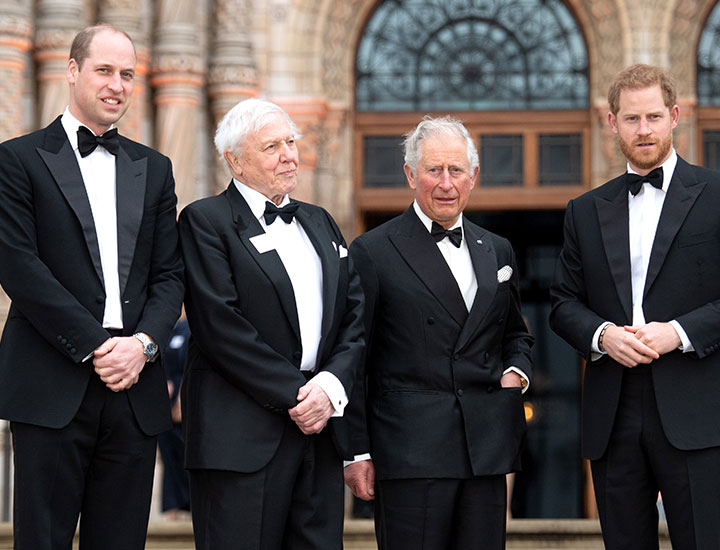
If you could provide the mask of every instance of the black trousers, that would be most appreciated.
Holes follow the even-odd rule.
[[[673,550],[720,550],[720,448],[688,451],[682,451],[672,446],[665,436],[658,413],[653,384],[651,366],[643,366],[626,370],[616,418],[606,454],[591,464],[596,497],[606,550],[656,550],[658,546],[658,515],[656,503],[659,491],[661,492]]]
[[[15,482],[14,493],[14,550],[70,550],[80,516],[80,550],[144,550],[151,499],[157,437],[146,436],[137,425],[126,392],[113,392],[93,373],[78,413],[69,425],[61,429],[53,429],[15,422],[11,423],[14,449]]]
[[[190,470],[191,509],[197,550],[342,550],[344,484],[341,459],[335,448],[327,428],[320,434],[305,436],[288,417],[284,433],[274,457],[263,469],[253,473],[200,469]]]
[[[505,548],[506,508],[506,484],[504,475],[465,479],[436,479],[380,480],[376,482],[376,534],[379,550],[501,550]]]

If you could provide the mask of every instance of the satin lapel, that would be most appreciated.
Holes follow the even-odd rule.
[[[339,251],[335,248],[341,244],[335,242],[333,247],[334,240],[327,230],[319,210],[313,211],[304,205],[300,204],[296,217],[311,241],[321,261],[323,285],[323,314],[321,336],[318,355],[319,357],[331,325],[335,309],[339,274]]]
[[[296,304],[292,284],[279,256],[275,249],[260,253],[250,240],[252,237],[265,233],[258,220],[253,215],[251,210],[232,181],[226,192],[231,207],[233,218],[236,224],[239,238],[244,247],[272,283],[279,297],[280,302],[289,323],[299,341],[300,331]]]
[[[467,310],[458,286],[450,269],[433,239],[411,208],[404,215],[404,225],[408,230],[408,234],[394,234],[389,236],[390,240],[400,254],[423,283],[461,327],[465,323],[467,316]]]
[[[627,191],[622,179],[619,179],[615,189],[616,193],[611,198],[601,197],[595,197],[595,202],[599,225],[605,253],[620,301],[628,320],[632,319],[632,297],[631,274],[629,242],[629,224]],[[596,253],[594,250],[588,253]]]
[[[103,281],[102,269],[97,235],[91,209],[78,163],[64,130],[58,119],[47,128],[46,149],[37,149],[38,153],[52,175],[61,191],[80,223],[88,250],[94,267],[100,281]]]
[[[138,234],[143,216],[147,174],[147,158],[144,157],[134,161],[128,156],[124,149],[120,146],[116,159],[116,190],[118,245],[118,271],[121,297],[125,289],[134,257]]]
[[[679,159],[664,202],[654,240],[650,257],[644,290],[644,295],[647,295],[649,289],[655,280],[664,262],[675,236],[684,222],[688,213],[705,186],[706,182],[698,183],[691,169],[683,160]]]
[[[478,231],[466,221],[464,225],[464,230],[466,241],[475,273],[478,287],[470,312],[461,332],[455,349],[461,349],[475,332],[486,313],[496,295],[498,286],[497,277],[498,266],[496,253],[489,238],[484,238],[485,231]]]

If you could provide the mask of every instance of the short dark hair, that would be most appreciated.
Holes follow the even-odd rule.
[[[102,23],[85,28],[76,35],[72,43],[70,51],[69,59],[74,59],[81,69],[84,61],[89,55],[90,44],[97,33],[106,30],[124,35],[130,42],[135,51],[135,47],[131,37],[124,31],[109,24]]]
[[[643,64],[635,64],[619,72],[611,84],[608,91],[608,101],[612,114],[617,116],[620,106],[619,104],[621,91],[625,89],[641,89],[657,85],[660,86],[663,96],[664,104],[670,109],[676,104],[677,96],[675,85],[672,79],[666,71],[659,67]]]

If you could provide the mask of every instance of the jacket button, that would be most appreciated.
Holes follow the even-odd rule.
[[[457,391],[457,395],[460,396],[464,395],[462,394],[464,393],[462,389],[458,389]]]
[[[57,337],[57,341],[62,343],[63,338],[61,337],[63,336],[59,335]]]
[[[65,345],[67,349],[69,349],[73,348],[73,345],[70,343],[66,343]]]
[[[485,352],[484,355],[484,360],[487,362],[488,361],[490,356],[489,352]]]
[[[489,393],[493,393],[494,389],[492,386],[488,386],[487,391]]]
[[[61,338],[60,340],[61,344],[66,345],[67,343],[67,339],[65,338]]]
[[[73,348],[69,348],[71,349],[69,350],[72,355],[73,353],[73,355],[77,353],[77,352],[76,348],[72,347]]]
[[[302,353],[299,351],[297,351],[293,353],[293,358],[297,360],[301,360],[302,358]]]
[[[104,303],[105,300],[103,296],[99,295],[97,296],[96,297],[96,303],[100,304]]]
[[[428,317],[427,320],[428,325],[433,325],[435,322],[435,318],[431,316],[432,317]]]
[[[504,321],[504,318],[502,317],[498,319],[497,323],[498,325],[502,325]]]
[[[456,354],[458,353],[454,354],[453,359],[455,360],[459,360],[460,358],[460,354]]]

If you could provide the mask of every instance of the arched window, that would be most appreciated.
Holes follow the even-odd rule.
[[[377,10],[369,21],[357,52],[357,111],[545,109],[585,108],[588,104],[587,59],[584,41],[572,16],[561,0],[475,2],[429,1],[385,1]]]
[[[700,161],[705,167],[720,170],[720,2],[711,11],[699,40],[697,58],[698,129],[702,145]]]
[[[367,213],[396,211],[407,206],[409,194],[402,171],[401,137],[427,113],[450,113],[463,121],[477,141],[482,166],[478,186],[471,196],[470,209],[563,208],[568,200],[589,186],[589,153],[588,62],[585,41],[570,10],[562,0],[385,0],[370,17],[358,47],[356,61],[356,196],[361,230],[367,226]]]

